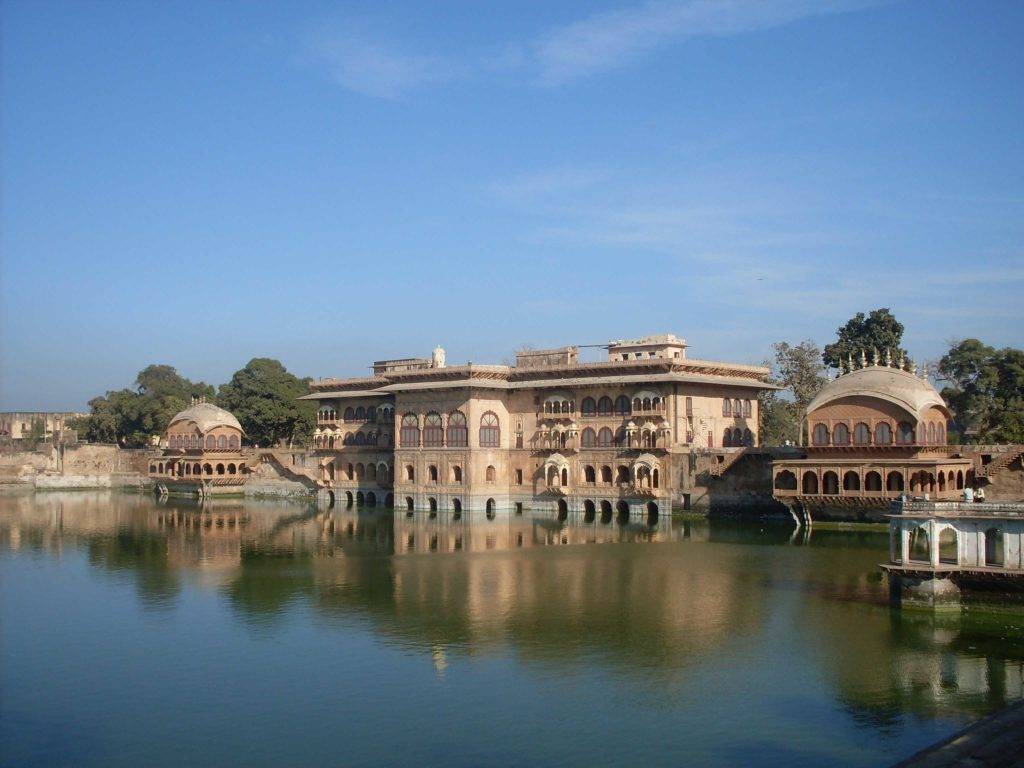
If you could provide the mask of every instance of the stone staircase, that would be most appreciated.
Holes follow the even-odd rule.
[[[1024,456],[1024,445],[1013,446],[987,464],[982,466],[975,475],[978,477],[991,477],[1006,467],[1019,457]]]
[[[734,465],[744,457],[748,453],[746,448],[734,452],[726,456],[723,461],[714,463],[708,470],[709,477],[720,478]]]
[[[290,460],[291,454],[269,450],[260,451],[260,462],[271,465],[276,472],[284,479],[295,481],[314,489],[322,486],[317,469],[306,467],[300,467],[292,465]]]

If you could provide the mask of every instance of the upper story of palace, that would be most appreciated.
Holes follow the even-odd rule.
[[[687,358],[685,340],[670,334],[607,343],[607,360],[581,363],[578,346],[517,352],[514,365],[447,365],[443,348],[437,347],[431,357],[375,361],[371,377],[316,379],[304,399],[318,401],[318,446],[330,447],[367,445],[381,447],[467,447],[535,449],[573,441],[581,447],[664,447],[687,444],[708,447],[757,444],[757,394],[772,387],[765,367]]]

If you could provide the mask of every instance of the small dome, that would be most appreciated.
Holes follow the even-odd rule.
[[[916,417],[932,406],[938,407],[949,417],[949,410],[939,393],[929,382],[901,369],[882,366],[870,366],[844,374],[823,387],[808,405],[808,414],[838,399],[857,396],[874,397],[896,404]]]
[[[204,434],[214,427],[223,426],[230,427],[244,433],[240,424],[235,416],[226,410],[210,403],[201,402],[193,405],[177,414],[171,419],[169,427],[180,422],[192,422]]]

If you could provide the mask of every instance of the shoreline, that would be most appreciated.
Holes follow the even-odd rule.
[[[976,766],[980,768],[1009,768],[1024,764],[1024,700],[1020,700],[967,726],[948,737],[918,752],[895,764],[890,768],[945,768],[953,766]]]

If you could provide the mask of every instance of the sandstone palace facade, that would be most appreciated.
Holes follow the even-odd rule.
[[[727,453],[758,444],[758,392],[771,387],[768,368],[687,358],[685,341],[670,334],[608,344],[605,362],[580,362],[578,347],[518,352],[514,365],[446,365],[444,350],[437,348],[431,357],[374,362],[372,377],[316,380],[307,399],[318,401],[318,421],[314,442],[321,488],[342,503],[393,507],[400,512],[423,512],[457,518],[468,512],[492,517],[545,509],[562,518],[572,514],[589,520],[654,520],[687,503],[700,453]]]

